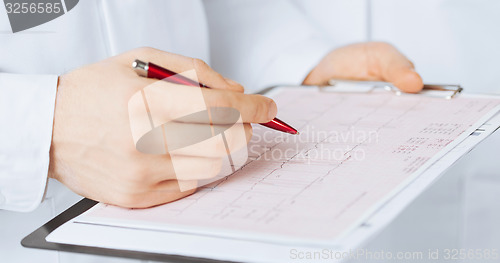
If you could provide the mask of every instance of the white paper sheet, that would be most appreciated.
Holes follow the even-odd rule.
[[[285,136],[274,132],[264,134],[265,130],[256,128],[257,137],[269,136],[269,140],[256,144],[250,151],[254,158],[241,170],[218,184],[203,189],[194,195],[174,203],[146,210],[131,210],[99,205],[74,220],[79,229],[92,225],[101,228],[107,225],[123,227],[135,231],[147,229],[170,235],[177,233],[191,233],[209,238],[224,237],[238,240],[261,241],[291,246],[332,247],[340,237],[359,225],[422,172],[469,135],[497,111],[500,100],[494,98],[460,97],[451,101],[419,96],[407,96],[397,97],[390,93],[354,94],[321,93],[314,89],[290,89],[274,96],[280,108],[280,117],[300,129],[303,141],[289,135]],[[338,148],[343,150],[340,158],[333,160],[321,154],[311,155],[321,147],[336,152]],[[48,237],[51,241],[69,243],[68,236],[60,233]],[[365,154],[362,158],[354,159],[355,149]],[[280,148],[284,154],[271,158]]]

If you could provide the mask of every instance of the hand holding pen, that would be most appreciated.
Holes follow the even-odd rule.
[[[195,190],[180,192],[176,171],[180,171],[191,176],[184,181],[196,185],[201,180],[217,176],[222,166],[222,158],[227,158],[227,152],[224,145],[215,145],[217,152],[210,152],[208,147],[201,147],[197,150],[188,150],[175,157],[179,160],[174,168],[171,154],[146,154],[137,150],[134,143],[133,134],[142,132],[131,129],[130,120],[135,114],[127,108],[132,97],[151,85],[160,89],[149,89],[151,98],[156,98],[165,109],[159,110],[158,119],[170,120],[192,113],[193,96],[199,96],[199,90],[191,87],[179,86],[175,93],[161,87],[172,87],[168,83],[138,76],[131,68],[131,63],[137,58],[153,61],[172,70],[183,72],[195,68],[200,81],[213,89],[203,89],[204,107],[229,107],[239,111],[244,121],[243,126],[245,136],[243,143],[249,141],[252,133],[250,123],[270,122],[275,116],[277,110],[275,102],[264,96],[242,93],[242,87],[235,82],[226,79],[202,62],[191,58],[150,48],[139,48],[72,71],[59,77],[50,156],[49,176],[58,180],[75,192],[87,198],[124,207],[148,207],[173,201],[193,193]],[[236,135],[229,131],[225,134],[230,143]],[[210,124],[190,122],[186,125],[200,126]],[[149,125],[146,115],[145,123]],[[154,92],[167,92],[159,94]]]
[[[169,78],[167,81],[182,85],[199,87],[204,88],[211,88],[174,72],[170,70],[157,65],[153,63],[145,62],[136,59],[132,64],[132,67],[138,70],[139,74],[146,77],[151,78],[162,80]],[[263,126],[279,131],[291,134],[298,134],[298,131],[289,125],[277,118],[270,121],[265,123],[261,123]]]

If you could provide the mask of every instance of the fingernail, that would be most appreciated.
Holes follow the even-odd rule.
[[[276,103],[272,100],[270,100],[269,105],[268,117],[270,120],[274,119],[277,114],[277,110],[278,111]]]

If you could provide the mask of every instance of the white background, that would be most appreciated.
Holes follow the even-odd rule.
[[[335,45],[343,45],[354,42],[367,41],[385,41],[394,45],[414,62],[418,71],[426,83],[459,83],[469,92],[500,93],[500,28],[500,1],[490,0],[421,0],[417,1],[403,0],[315,0],[297,2],[315,23],[329,35]],[[464,160],[456,167],[447,172],[443,177],[411,205],[386,229],[367,244],[366,248],[376,251],[426,251],[430,248],[500,248],[500,231],[497,225],[500,220],[500,206],[496,200],[500,200],[500,169],[496,161],[500,155],[500,136],[497,132],[472,155]]]
[[[353,0],[346,1],[340,0],[319,0],[303,1],[297,2],[311,18],[319,26],[332,38],[332,43],[336,45],[343,45],[354,42],[367,41],[385,41],[394,45],[398,48],[413,61],[426,82],[461,83],[468,91],[481,92],[495,92],[500,93],[500,87],[498,86],[500,65],[500,1],[492,0]]]

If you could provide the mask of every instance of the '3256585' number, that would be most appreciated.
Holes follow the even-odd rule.
[[[6,3],[5,5],[7,13],[9,14],[13,13],[14,14],[25,14],[29,13],[33,14],[38,13],[36,14],[51,13],[59,13],[63,11],[62,8],[61,3],[28,3],[24,2],[26,3]]]

